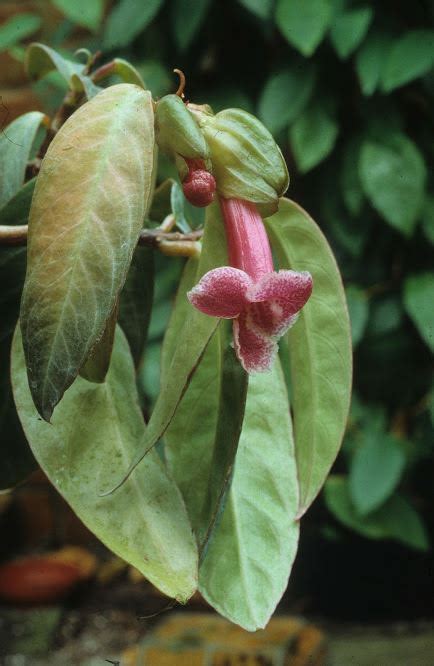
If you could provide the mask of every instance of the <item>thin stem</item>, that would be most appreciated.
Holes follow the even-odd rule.
[[[91,78],[94,83],[96,83],[111,75],[114,72],[116,64],[115,61],[110,61],[101,66],[92,73]]]
[[[9,226],[5,225],[0,225],[0,246],[16,246],[25,245],[27,242],[27,236],[28,226],[26,225]]]
[[[197,256],[200,252],[200,245],[197,241],[203,236],[203,230],[199,229],[190,233],[186,234],[175,232],[170,233],[160,228],[155,229],[143,229],[139,237],[138,245],[152,247],[169,256]],[[27,244],[28,225],[10,226],[4,225],[0,225],[0,246],[21,246]]]
[[[177,74],[178,74],[180,80],[178,89],[177,90],[175,94],[183,99],[184,99],[185,95],[184,96],[184,91],[186,83],[186,79],[185,75],[182,70],[176,68],[172,71]]]

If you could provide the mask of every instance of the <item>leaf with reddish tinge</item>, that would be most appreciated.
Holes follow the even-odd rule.
[[[47,421],[66,389],[71,385],[95,344],[100,338],[125,280],[146,212],[152,187],[154,140],[152,101],[150,93],[130,84],[121,84],[106,89],[76,111],[64,124],[50,145],[37,180],[29,221],[28,248],[28,267],[21,308],[21,323],[30,387],[38,411]]]

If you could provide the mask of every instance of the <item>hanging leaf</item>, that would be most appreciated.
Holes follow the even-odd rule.
[[[96,96],[100,92],[104,89],[99,86],[95,85],[91,78],[82,74],[72,74],[70,81],[70,85],[71,89],[79,93],[84,93],[86,99],[89,100]]]
[[[146,27],[150,23],[161,7],[163,0],[147,0],[146,4],[135,0],[120,0],[115,6],[106,20],[103,43],[104,48],[112,50],[118,48],[126,46],[132,42]]]
[[[90,3],[89,0],[74,0],[72,3],[71,0],[51,0],[56,7],[69,19],[74,23],[89,29],[95,33],[99,28],[103,17],[104,9],[104,0],[92,0]]]
[[[284,378],[278,361],[274,369],[268,373],[254,375],[250,378],[244,422],[237,455],[234,475],[224,512],[210,542],[199,572],[199,588],[203,596],[219,613],[252,632],[266,625],[286,588],[298,542],[298,524],[295,520],[298,503],[297,480],[287,393]]]
[[[406,462],[405,452],[401,442],[391,435],[387,435],[384,431],[377,432],[364,429],[352,461],[349,478],[349,488],[351,497],[357,512],[361,515],[365,515],[377,509],[392,495],[401,479]]]
[[[126,476],[119,478],[118,485],[111,489],[111,493],[124,482],[128,475],[156,444],[166,431],[203,355],[205,350],[217,327],[219,320],[201,313],[187,302],[186,317],[184,327],[178,334],[173,355],[169,363],[169,355],[166,353],[167,371],[161,384],[161,389],[154,407],[140,451],[132,461]],[[223,225],[218,204],[214,203],[207,208],[207,215],[203,240],[203,247],[196,277],[196,283],[204,273],[216,267],[227,264],[227,256]]]
[[[0,474],[0,490],[10,488],[28,476],[37,466],[24,434],[15,409],[10,382],[10,350],[13,332],[18,318],[22,288],[24,281],[26,266],[26,247],[0,247],[0,316],[0,453],[1,457]],[[27,224],[32,193],[35,185],[34,180],[26,184],[0,211],[0,224],[4,225]]]
[[[389,92],[429,72],[432,68],[434,64],[434,30],[415,30],[409,32],[399,39],[395,40],[386,60],[381,78],[382,88],[384,92]]]
[[[31,390],[38,410],[47,421],[66,389],[70,386],[105,327],[105,323],[123,286],[144,218],[151,192],[154,144],[152,101],[149,93],[129,84],[119,84],[105,90],[75,112],[62,127],[50,145],[37,180],[29,223],[28,248],[28,267],[21,309],[21,323]]]
[[[404,286],[404,305],[407,312],[423,339],[433,352],[434,350],[434,272],[427,272],[409,276],[406,280]]]
[[[329,245],[319,229],[306,212],[293,202],[282,198],[279,211],[265,222],[281,269],[308,270],[313,276],[313,294],[301,312],[298,321],[288,333],[291,365],[291,401],[294,413],[295,444],[300,488],[300,498],[299,517],[305,512],[318,493],[337,455],[345,429],[350,399],[352,372],[352,355],[349,318],[341,278]]]
[[[345,11],[337,16],[333,22],[330,32],[331,41],[341,59],[345,59],[358,47],[365,37],[374,14],[373,9],[369,7],[358,7],[360,8]]]
[[[38,129],[46,120],[45,114],[38,112],[29,112],[19,117],[10,123],[0,134],[0,209],[17,194],[24,183],[27,164],[30,158],[31,149],[34,142]]]
[[[369,317],[369,306],[364,290],[354,285],[348,285],[345,291],[348,307],[351,326],[352,340],[354,349],[363,337]]]
[[[313,168],[323,161],[333,149],[339,130],[338,124],[331,114],[326,110],[322,104],[316,103],[310,105],[297,119],[290,129],[289,134],[291,145],[298,168],[300,172],[305,173]]]
[[[20,418],[33,451],[41,466],[53,484],[88,528],[115,553],[134,566],[165,594],[184,602],[192,595],[196,587],[197,565],[197,554],[192,533],[181,497],[175,485],[167,474],[158,454],[153,451],[115,496],[102,498],[98,493],[101,489],[113,483],[140,445],[145,433],[144,422],[138,405],[133,364],[125,337],[118,328],[110,368],[104,384],[92,384],[81,378],[77,379],[56,411],[51,424],[47,424],[38,418],[27,383],[25,363],[19,331],[15,335],[12,358],[12,369],[14,396]]]
[[[161,379],[163,384],[169,379],[168,374],[169,370],[183,326],[184,326],[191,311],[191,306],[187,297],[187,292],[190,291],[197,282],[198,268],[198,258],[192,257],[186,263],[181,278],[176,295],[175,303],[172,311],[169,323],[166,329],[161,352]]]
[[[118,302],[107,320],[102,336],[94,346],[85,364],[80,370],[80,375],[84,378],[91,382],[100,383],[104,382],[109,369],[115,334],[118,314]]]
[[[146,86],[141,75],[138,71],[132,64],[125,60],[120,58],[114,58],[114,70],[113,68],[114,73],[121,77],[122,80],[126,83],[136,84],[146,90]]]
[[[420,517],[413,507],[402,497],[395,494],[377,510],[368,516],[362,516],[358,515],[351,500],[347,479],[333,475],[327,481],[325,487],[325,499],[328,509],[341,523],[362,535],[372,539],[394,539],[401,542],[410,547],[424,551],[428,550],[429,544],[426,529]]]
[[[40,17],[35,14],[27,13],[20,13],[10,18],[0,26],[0,52],[16,45],[36,32],[40,28],[42,21]]]
[[[355,64],[362,91],[364,95],[369,96],[373,94],[380,82],[385,61],[394,41],[392,37],[386,33],[374,31],[368,35],[368,36],[356,55]]]
[[[261,94],[259,102],[259,117],[272,133],[276,134],[295,120],[303,110],[311,97],[316,79],[316,70],[307,63],[302,66],[298,66],[273,74],[268,80]]]
[[[165,454],[175,480],[182,493],[201,551],[205,547],[223,507],[230,482],[244,415],[247,385],[247,376],[236,358],[232,346],[232,322],[221,322],[204,355],[165,435]],[[174,315],[171,325],[175,326],[179,315]],[[183,308],[183,304],[178,301],[177,307]]]
[[[383,141],[366,141],[362,146],[359,163],[359,172],[364,191],[373,206],[388,223],[407,237],[412,234],[423,204],[426,178],[426,169],[423,157],[416,145],[404,135],[395,133]]]
[[[358,168],[358,162],[361,145],[361,139],[358,137],[349,141],[344,150],[342,164],[340,179],[342,190],[342,196],[345,204],[349,212],[353,215],[359,215],[362,209],[364,199],[364,195],[360,179]]]
[[[154,283],[154,256],[152,248],[136,247],[125,284],[121,293],[119,307],[119,323],[127,338],[136,367],[138,366],[144,351],[151,314],[153,301]]]
[[[327,0],[310,0],[308,3],[303,0],[278,0],[276,10],[276,23],[282,33],[289,43],[297,49],[305,56],[311,56],[323,39],[328,29],[333,16],[332,3]]]
[[[274,8],[274,0],[238,0],[242,5],[259,18],[265,20],[271,18],[272,12]]]
[[[27,49],[25,59],[25,69],[30,79],[36,80],[40,79],[53,70],[56,70],[69,85],[73,74],[82,74],[86,66],[82,63],[72,61],[62,57],[57,51],[37,42],[31,44]]]
[[[36,182],[36,178],[33,178],[20,188],[16,194],[0,209],[0,225],[24,225],[28,223],[31,202]],[[21,252],[25,253],[26,252],[25,248],[21,248]]]
[[[400,297],[391,295],[381,298],[372,302],[371,305],[368,325],[367,330],[369,336],[381,336],[397,329],[401,324],[403,317],[403,310]]]
[[[434,197],[428,195],[423,205],[421,217],[421,222],[424,235],[428,239],[430,243],[434,245]]]
[[[177,45],[180,50],[184,51],[188,48],[198,32],[205,18],[210,5],[210,0],[173,0],[171,16],[172,28]]]
[[[176,225],[181,232],[185,233],[189,233],[192,231],[191,227],[186,218],[184,209],[186,201],[181,186],[177,182],[173,182],[172,185],[170,195],[171,210],[176,222]]]

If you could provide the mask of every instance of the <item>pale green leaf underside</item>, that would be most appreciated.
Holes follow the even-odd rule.
[[[327,241],[315,223],[303,209],[293,202],[282,198],[278,213],[265,221],[280,267],[309,271],[313,278],[313,293],[288,335],[291,361],[291,401],[294,412],[295,443],[300,491],[299,516],[305,512],[320,490],[337,455],[345,429],[350,399],[352,372],[352,359],[350,326],[344,291],[337,265]]]
[[[157,454],[153,451],[115,495],[103,498],[98,495],[101,486],[115,482],[121,470],[126,468],[143,438],[145,427],[138,403],[132,359],[124,334],[118,328],[110,369],[104,384],[92,384],[79,377],[67,393],[53,416],[51,424],[47,424],[38,417],[29,391],[19,329],[14,338],[12,365],[14,397],[22,424],[36,458],[58,491],[62,494],[78,516],[111,550],[140,570],[142,574],[166,594],[182,601],[187,600],[195,591],[197,572],[197,554],[194,540],[183,503],[178,490],[167,474]]]
[[[247,385],[247,377],[230,346],[232,339],[232,322],[225,321],[221,323],[211,340],[188,388],[165,435],[165,453],[172,473],[184,497],[191,522],[201,550],[205,548],[224,505],[229,485],[243,420]]]
[[[130,470],[134,469],[164,434],[170,423],[209,342],[219,323],[219,319],[202,314],[191,305],[185,295],[185,317],[183,330],[177,331],[172,339],[173,346],[171,354],[166,348],[164,364],[164,369],[161,380],[161,389],[154,407],[139,454],[131,461]],[[199,280],[202,275],[213,268],[227,263],[226,247],[223,226],[218,205],[217,202],[208,207],[203,240],[203,247],[196,275],[195,282]],[[117,485],[121,484],[124,479],[120,475]],[[117,488],[108,486],[107,493]]]
[[[295,520],[298,507],[298,488],[287,393],[280,365],[277,361],[274,369],[268,373],[250,376],[245,417],[235,464],[235,470],[231,488],[222,517],[213,534],[199,572],[199,588],[206,600],[224,616],[252,632],[266,625],[286,588],[298,542],[298,524]]]
[[[102,334],[106,321],[122,288],[146,212],[152,184],[154,140],[152,103],[150,93],[130,84],[121,84],[106,89],[76,111],[62,127],[50,145],[37,180],[29,221],[28,254],[28,268],[21,309],[21,323],[31,391],[37,407],[43,417],[49,419],[53,409],[74,379],[93,346]]]

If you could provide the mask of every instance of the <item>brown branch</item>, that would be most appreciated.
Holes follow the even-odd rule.
[[[202,228],[187,234],[176,232],[169,233],[157,228],[155,229],[143,229],[139,235],[138,245],[152,247],[159,250],[163,253],[170,256],[194,256],[199,253],[200,247],[197,241],[202,237],[203,233]],[[28,226],[24,225],[14,226],[0,225],[0,246],[16,246],[25,245],[27,241]]]
[[[9,226],[5,225],[0,225],[0,246],[16,246],[25,245],[27,242],[27,236],[28,226],[26,225]]]

